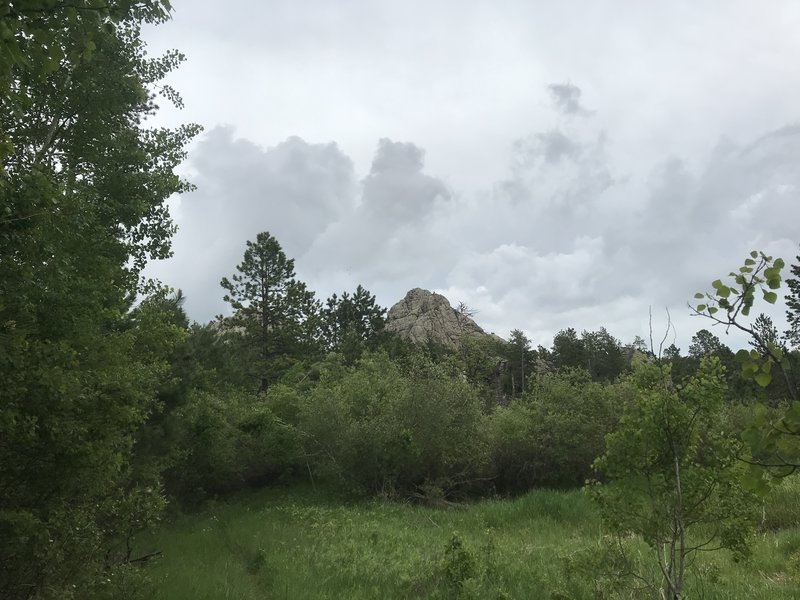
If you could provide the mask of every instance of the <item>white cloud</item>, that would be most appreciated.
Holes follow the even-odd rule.
[[[264,229],[274,233],[297,262],[298,273],[323,296],[362,283],[390,305],[415,285],[435,289],[478,308],[478,321],[501,334],[520,327],[544,345],[562,327],[595,329],[603,325],[623,340],[647,333],[649,306],[656,316],[669,306],[684,350],[693,331],[708,324],[687,318],[686,298],[735,267],[753,247],[790,259],[797,254],[800,208],[798,98],[800,81],[791,58],[800,52],[800,6],[780,0],[767,9],[749,2],[729,2],[725,10],[689,1],[619,7],[568,0],[543,7],[519,0],[502,4],[354,2],[241,2],[221,27],[218,2],[177,0],[175,22],[148,32],[154,49],[175,45],[186,52],[190,61],[171,81],[186,96],[187,116],[212,128],[192,152],[187,167],[199,189],[180,201],[174,259],[153,270],[169,283],[186,288],[191,314],[202,320],[223,309],[217,282],[240,262],[245,241]],[[218,122],[231,122],[234,128],[214,128]]]

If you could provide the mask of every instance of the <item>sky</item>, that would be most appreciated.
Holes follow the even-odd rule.
[[[180,172],[197,186],[197,191],[169,200],[177,230],[173,258],[150,265],[148,274],[185,293],[188,316],[201,323],[228,312],[219,282],[240,264],[247,241],[268,230],[295,261],[296,274],[322,299],[363,284],[387,308],[417,286],[469,305],[482,328],[504,336],[519,328],[537,345],[549,346],[559,329],[607,330],[626,344],[638,336],[660,343],[670,319],[669,339],[685,352],[695,331],[707,327],[733,348],[742,347],[744,339],[691,315],[687,303],[714,280],[739,267],[753,248],[795,263],[800,250],[800,76],[795,63],[800,50],[800,3],[696,0],[649,3],[634,1],[465,1],[307,0],[173,0],[173,21],[143,30],[151,55],[177,47],[188,59],[167,81],[184,96],[184,110],[163,106],[153,126],[199,122],[206,130],[192,145]],[[780,299],[776,306],[756,305],[784,329],[784,310]]]

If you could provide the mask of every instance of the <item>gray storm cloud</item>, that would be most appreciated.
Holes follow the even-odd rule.
[[[385,138],[380,140],[377,152],[372,164],[370,173],[363,182],[363,196],[362,207],[371,213],[376,225],[381,226],[417,222],[429,215],[435,208],[435,204],[450,201],[450,194],[445,185],[439,180],[423,173],[424,161],[424,151],[411,143],[394,142]]]
[[[186,292],[191,316],[202,321],[222,310],[218,281],[239,263],[245,240],[266,229],[276,235],[289,255],[296,259],[298,272],[322,297],[362,283],[386,305],[396,302],[410,287],[421,286],[441,291],[454,302],[461,300],[479,310],[481,324],[503,335],[517,327],[527,331],[539,344],[564,327],[596,329],[602,325],[626,341],[646,332],[650,307],[670,307],[680,341],[707,324],[690,321],[685,302],[709,281],[730,271],[754,246],[790,259],[795,254],[800,213],[800,178],[795,167],[800,159],[800,128],[791,126],[769,132],[744,145],[723,138],[702,163],[691,166],[679,157],[666,157],[646,173],[626,173],[611,164],[607,151],[609,135],[590,118],[566,126],[545,128],[519,139],[507,178],[480,195],[455,194],[437,177],[425,172],[425,152],[415,144],[380,139],[368,174],[359,182],[350,159],[334,144],[311,144],[295,137],[267,149],[235,137],[230,127],[213,129],[192,152],[189,165],[199,190],[182,198],[176,219],[181,229],[175,241],[175,258],[161,265],[160,278]]]
[[[351,160],[334,144],[310,144],[295,136],[271,148],[263,148],[246,139],[236,138],[232,127],[216,127],[203,136],[191,153],[188,163],[190,178],[197,187],[196,191],[181,197],[175,216],[179,229],[173,241],[174,257],[166,263],[156,264],[152,270],[155,276],[175,287],[180,287],[187,296],[186,307],[194,319],[207,320],[225,309],[219,284],[221,277],[230,275],[241,261],[247,240],[253,239],[260,231],[269,231],[278,238],[287,254],[294,257],[304,254],[329,224],[351,209],[357,198],[358,185]]]
[[[670,307],[679,335],[687,338],[704,323],[687,318],[686,299],[735,267],[753,247],[791,260],[797,253],[799,212],[797,106],[800,84],[791,59],[800,52],[797,2],[730,2],[722,12],[715,2],[628,3],[623,11],[575,0],[554,3],[358,2],[244,2],[242,15],[220,27],[218,1],[173,0],[176,18],[146,35],[154,55],[177,46],[189,59],[169,80],[187,99],[183,114],[161,112],[157,125],[234,123],[236,129],[211,130],[192,150],[186,167],[199,189],[179,200],[174,258],[150,270],[166,282],[186,289],[191,316],[202,321],[222,309],[218,281],[240,261],[245,241],[263,229],[273,232],[296,262],[298,273],[322,296],[363,283],[387,306],[416,285],[435,289],[477,308],[481,324],[502,334],[517,326],[543,344],[561,327],[596,328],[603,325],[623,340],[647,333],[649,308]]]
[[[390,298],[403,286],[436,286],[451,266],[448,257],[457,241],[442,236],[437,229],[454,207],[451,193],[442,181],[424,173],[424,151],[412,143],[403,143],[381,138],[369,173],[362,183],[360,200],[354,208],[329,226],[302,260],[309,270],[329,281],[336,277],[345,282],[341,287],[369,281],[376,290],[387,290]],[[336,283],[330,283],[328,287],[335,289]]]

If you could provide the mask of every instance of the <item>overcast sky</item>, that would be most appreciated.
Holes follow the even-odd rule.
[[[595,329],[604,326],[624,343],[647,333],[650,306],[658,338],[670,309],[678,345],[685,352],[693,332],[710,324],[689,316],[686,302],[715,279],[739,267],[750,249],[760,249],[794,263],[800,240],[800,3],[790,0],[768,2],[676,0],[658,3],[632,1],[465,1],[269,0],[173,0],[174,20],[144,32],[152,54],[178,47],[189,60],[168,81],[184,95],[185,110],[163,109],[155,124],[201,123],[206,131],[193,145],[183,170],[198,190],[171,202],[178,227],[172,259],[153,265],[150,274],[185,292],[190,318],[203,322],[226,310],[218,280],[234,272],[248,239],[269,230],[295,260],[297,273],[321,298],[364,284],[388,308],[413,287],[429,288],[475,309],[478,324],[505,337],[515,327],[546,347],[560,328]],[[711,329],[733,347],[742,341]],[[783,307],[770,312],[783,329]]]

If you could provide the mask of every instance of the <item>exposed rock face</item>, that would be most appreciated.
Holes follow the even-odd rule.
[[[397,333],[402,338],[421,344],[430,342],[452,346],[458,345],[458,341],[464,334],[484,336],[490,336],[474,322],[468,315],[462,314],[451,306],[448,300],[443,296],[418,287],[409,291],[406,296],[389,310],[387,315],[386,330]]]

